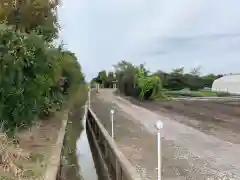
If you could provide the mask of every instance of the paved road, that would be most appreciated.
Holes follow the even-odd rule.
[[[163,174],[164,180],[220,180],[229,179],[234,180],[240,179],[240,158],[239,153],[240,145],[231,143],[206,134],[174,120],[167,116],[162,116],[160,112],[157,114],[141,107],[134,105],[127,101],[113,95],[112,90],[100,90],[100,94],[93,96],[92,103],[92,107],[95,112],[106,128],[110,132],[111,127],[109,110],[112,106],[116,109],[115,122],[115,130],[116,142],[126,156],[130,161],[142,175],[142,179],[156,179],[157,156],[156,147],[156,130],[154,127],[156,120],[161,119],[164,124],[162,143],[163,159]]]

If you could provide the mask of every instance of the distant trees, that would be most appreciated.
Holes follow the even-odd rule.
[[[185,73],[183,67],[179,68],[178,68],[171,70],[173,71],[169,73],[161,72],[163,71],[158,71],[155,73],[154,74],[160,77],[163,81],[163,87],[164,89],[175,90],[180,90],[185,88],[189,88],[191,90],[197,90],[202,89],[205,87],[211,87],[214,80],[218,79],[218,75],[210,74],[205,76],[201,76],[200,67],[194,68],[189,72],[191,73]]]
[[[184,67],[180,67],[182,68],[177,68],[173,69],[171,73],[169,73],[173,76],[182,76],[184,73]]]
[[[198,90],[202,89],[206,87],[210,87],[211,88],[213,81],[222,76],[220,75],[216,75],[212,74],[201,76],[201,71],[200,73],[201,68],[200,66],[192,69],[189,73],[185,73],[184,67],[174,69],[169,73],[159,70],[154,73],[150,74],[150,72],[145,68],[143,64],[136,66],[129,62],[124,60],[123,60],[114,66],[115,68],[115,78],[112,78],[113,74],[107,76],[105,71],[101,71],[95,79],[100,83],[104,85],[104,87],[112,87],[108,84],[114,81],[112,80],[117,80],[118,86],[119,91],[123,93],[128,96],[132,96],[141,98],[146,99],[150,99],[159,96],[163,96],[163,94],[154,91],[161,91],[162,89],[171,90],[181,90],[185,88],[192,90]]]
[[[115,75],[111,72],[107,75],[106,79],[104,82],[97,79],[100,79],[102,71],[100,72],[96,78],[94,78],[94,81],[99,82],[103,84],[105,88],[112,87],[111,83],[117,81],[118,85],[118,88],[120,92],[126,94],[124,95],[138,97],[141,99],[149,99],[153,98],[158,95],[162,86],[161,83],[160,78],[154,75],[148,75],[149,72],[146,69],[142,63],[140,66],[135,66],[131,63],[124,60],[115,65]]]
[[[104,71],[100,71],[97,76],[94,80],[98,83],[100,84],[104,84],[105,83],[107,78],[107,74],[105,70]]]
[[[199,65],[198,67],[194,68],[191,69],[190,74],[193,76],[200,76],[200,72],[201,68]]]
[[[118,83],[118,87],[120,91],[129,96],[133,96],[135,93],[134,85],[135,83],[135,75],[136,75],[138,71],[137,67],[136,67],[131,63],[124,60],[123,60],[119,62],[119,63],[114,66],[115,68],[116,79]]]
[[[116,81],[116,76],[114,72],[108,72],[108,73],[104,70],[105,71],[100,71],[97,76],[98,77],[93,78],[91,82],[93,85],[93,83],[97,83],[101,85],[102,87],[109,88],[113,88],[113,85]]]

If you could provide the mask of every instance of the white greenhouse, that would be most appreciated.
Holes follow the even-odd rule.
[[[215,80],[212,85],[212,91],[223,92],[227,92],[235,94],[240,94],[240,74],[236,74],[238,75],[230,75],[224,76],[220,78]]]

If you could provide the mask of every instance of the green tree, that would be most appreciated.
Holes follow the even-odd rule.
[[[207,75],[202,77],[202,78],[204,82],[204,87],[208,87],[211,88],[214,81],[215,80],[219,77],[218,76],[213,74],[209,74]]]
[[[61,68],[62,66],[62,70],[61,79],[65,80],[64,81],[63,85],[64,87],[64,92],[66,92],[69,94],[70,94],[76,90],[77,87],[78,89],[78,84],[85,83],[85,78],[83,74],[81,69],[81,65],[79,63],[75,54],[69,51],[62,51],[61,53],[60,64]]]
[[[51,46],[40,36],[34,33],[28,34],[14,31],[10,28],[2,25],[0,27],[0,49],[1,53],[0,70],[0,124],[3,124],[6,129],[14,130],[17,127],[29,125],[43,115],[49,115],[53,112],[61,109],[61,108],[75,92],[79,84],[84,84],[84,77],[81,71],[81,68],[77,61],[76,57],[70,52],[61,50],[61,48],[55,48]]]
[[[161,70],[156,71],[158,72],[153,73],[153,75],[157,76],[161,79],[163,87],[165,87],[166,86],[168,82],[168,78],[169,74]]]
[[[172,70],[171,74],[175,76],[180,76],[184,74],[184,67],[180,67],[182,68],[176,68]]]
[[[166,86],[164,88],[172,90],[180,90],[186,87],[186,85],[184,79],[184,67],[180,67],[182,68],[176,68],[172,70],[173,71],[169,73],[167,77],[167,83],[163,84]]]
[[[135,75],[137,74],[138,70],[138,68],[131,63],[124,60],[122,60],[116,65],[114,65],[115,69],[116,79],[118,82],[118,87],[120,91],[121,92],[129,96],[133,96],[136,95],[135,88],[134,90],[135,82]]]
[[[154,75],[148,76],[147,76],[145,72],[145,68],[142,66],[140,66],[138,70],[138,72],[135,77],[136,78],[135,83],[136,81],[136,87],[134,87],[140,90],[140,91],[138,95],[140,99],[146,99],[144,100],[152,99],[156,98],[159,94],[162,87],[161,81],[159,77]]]
[[[161,89],[161,82],[159,77],[154,75],[148,76],[149,71],[147,71],[143,64],[138,65],[140,66],[135,66],[131,63],[123,60],[116,65],[114,66],[116,70],[116,78],[118,82],[118,88],[120,92],[128,96],[131,96],[136,97],[142,99],[154,99],[159,93]]]
[[[20,31],[29,33],[32,31],[34,31],[41,35],[45,36],[44,37],[47,41],[51,41],[55,38],[57,37],[58,33],[59,26],[57,20],[57,18],[56,9],[58,5],[58,1],[40,0],[1,0],[0,3],[0,23],[5,23],[8,25],[15,27],[15,29]]]
[[[96,78],[96,82],[102,85],[103,87],[105,85],[107,78],[107,74],[105,70],[99,72],[97,77]]]
[[[201,69],[201,66],[197,66],[199,67],[193,68],[191,69],[190,74],[193,76],[200,76],[201,72],[200,73]]]

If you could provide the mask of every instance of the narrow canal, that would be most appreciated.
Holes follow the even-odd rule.
[[[70,114],[69,115],[69,120],[66,131],[66,135],[64,141],[64,146],[61,165],[62,166],[61,171],[61,180],[67,180],[65,179],[74,180],[98,180],[94,163],[87,136],[85,128],[85,118],[83,117],[85,108],[83,106],[83,108],[76,110]]]
[[[82,124],[83,129],[77,141],[76,152],[77,158],[81,176],[83,180],[98,180],[96,170],[95,168],[93,159],[86,132],[86,118],[84,118],[83,117],[81,126]]]

